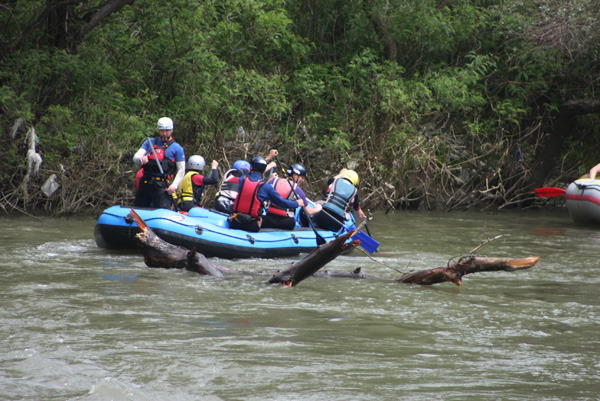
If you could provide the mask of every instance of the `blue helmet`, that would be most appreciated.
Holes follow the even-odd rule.
[[[233,168],[239,170],[249,170],[251,169],[251,165],[248,161],[244,160],[238,160],[233,164]]]
[[[287,171],[288,175],[297,174],[298,176],[302,176],[306,177],[307,173],[306,169],[300,164],[292,164],[291,169]]]

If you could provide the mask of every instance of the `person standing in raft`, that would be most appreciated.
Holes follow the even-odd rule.
[[[172,138],[173,128],[173,120],[167,117],[163,117],[158,120],[159,137],[147,139],[133,157],[134,163],[141,164],[143,171],[133,206],[163,208],[170,209],[173,203],[172,196],[185,174],[185,157],[183,148]]]
[[[187,162],[187,172],[180,184],[177,193],[178,206],[179,210],[187,212],[194,206],[201,206],[201,202],[205,187],[205,185],[215,185],[219,183],[218,161],[213,160],[211,164],[211,171],[208,177],[205,177],[201,174],[205,166],[205,159],[199,155],[192,155]]]
[[[300,164],[293,164],[287,172],[287,178],[277,177],[270,180],[269,182],[274,188],[284,199],[291,200],[301,199],[306,206],[308,203],[305,193],[299,186],[305,181],[307,173],[306,169]],[[289,230],[293,230],[296,224],[295,215],[295,209],[286,209],[271,203],[267,209],[267,213],[263,217],[262,228],[277,228]],[[303,209],[310,215],[313,215],[321,210],[321,205],[317,204],[314,208],[307,208]]]
[[[275,204],[283,208],[294,209],[300,206],[304,206],[303,200],[293,201],[286,200],[280,196],[271,184],[266,183],[263,179],[263,175],[267,166],[265,158],[258,156],[252,159],[250,173],[241,177],[239,184],[239,190],[233,206],[233,213],[228,220],[231,228],[254,232],[258,232],[261,227],[263,210],[265,201],[269,200]]]
[[[354,209],[361,220],[367,218],[361,209],[356,186],[358,185],[359,177],[355,171],[344,168],[335,176],[329,179],[326,195],[322,204],[323,210],[314,215],[313,220],[316,226],[333,231],[339,231],[344,223],[350,219],[350,211]]]

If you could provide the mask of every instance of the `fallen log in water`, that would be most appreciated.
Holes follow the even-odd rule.
[[[355,241],[345,244],[348,239],[358,231],[352,230],[347,233],[338,237],[334,240],[328,242],[317,247],[299,262],[292,265],[288,268],[280,272],[273,275],[269,280],[270,284],[279,283],[288,286],[294,286],[306,278],[311,276],[328,263],[334,259],[349,247],[358,245],[361,241]]]
[[[446,282],[452,282],[460,286],[464,275],[480,272],[525,270],[532,267],[539,261],[539,257],[513,258],[505,258],[479,257],[474,255],[470,255],[460,259],[458,262],[441,267],[423,270],[417,272],[404,274],[399,278],[387,278],[364,273],[361,268],[350,271],[341,270],[321,271],[314,274],[315,277],[324,278],[341,278],[366,279],[392,281],[408,284],[431,285]]]
[[[480,257],[473,255],[463,257],[457,262],[447,266],[421,271],[406,275],[396,280],[403,283],[429,285],[445,282],[452,282],[460,286],[464,275],[480,272],[525,270],[532,267],[539,261],[539,257],[513,258],[502,258]]]
[[[353,230],[331,241],[319,246],[301,260],[284,270],[272,275],[268,281],[272,284],[280,284],[293,287],[308,277],[366,279],[392,281],[409,284],[429,285],[447,282],[451,282],[461,286],[464,275],[481,272],[502,271],[513,271],[531,268],[539,261],[539,257],[513,258],[480,257],[470,254],[461,258],[456,262],[446,266],[423,270],[417,272],[404,274],[399,278],[388,278],[376,276],[365,273],[359,268],[352,271],[338,270],[318,271],[324,266],[333,260],[349,247],[359,245],[360,241],[355,241],[346,244],[347,240],[355,234]],[[194,249],[190,250],[168,243],[156,236],[134,210],[130,211],[142,231],[136,235],[136,241],[138,248],[144,256],[144,261],[148,267],[175,268],[182,268],[202,274],[217,277],[222,277],[226,274],[240,274],[266,276],[271,274],[264,272],[255,272],[233,269],[214,264]]]
[[[171,268],[185,268],[187,265],[187,258],[188,250],[182,247],[176,246],[165,241],[160,238],[151,230],[140,216],[132,209],[130,211],[141,231],[135,237],[136,246],[144,256],[144,261],[146,265],[150,267]]]
[[[208,260],[204,255],[197,252],[195,248],[194,248],[188,252],[187,257],[187,265],[186,267],[188,270],[207,275],[222,278],[224,273],[215,265],[208,261]]]
[[[258,273],[246,272],[229,268],[212,263],[202,254],[196,252],[195,248],[191,250],[168,243],[159,237],[151,230],[140,216],[131,208],[131,213],[141,231],[135,237],[137,248],[141,251],[144,256],[144,262],[148,267],[165,268],[173,268],[186,269],[201,274],[218,277],[223,277],[224,274],[257,274],[266,276],[269,273]]]

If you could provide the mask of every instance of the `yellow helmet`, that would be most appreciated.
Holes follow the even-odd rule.
[[[344,175],[343,178],[347,179],[348,180],[355,186],[357,186],[359,181],[359,177],[357,173],[353,170],[347,170]]]

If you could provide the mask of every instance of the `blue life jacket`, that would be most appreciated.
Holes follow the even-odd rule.
[[[327,210],[331,214],[337,217],[342,221],[347,220],[347,214],[351,209],[357,190],[349,180],[342,178],[336,178],[330,186],[323,205],[323,208]]]

